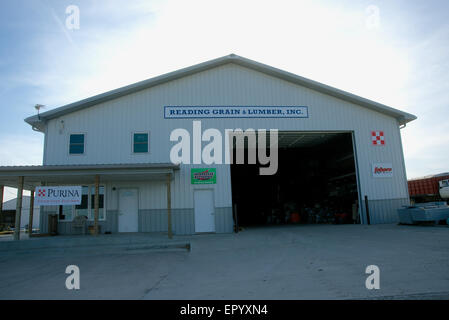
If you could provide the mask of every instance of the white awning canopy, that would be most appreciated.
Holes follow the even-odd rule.
[[[49,185],[56,184],[66,185],[71,184],[85,184],[94,183],[97,174],[102,182],[113,181],[133,181],[166,180],[168,174],[173,174],[174,171],[179,169],[179,165],[168,163],[158,163],[156,164],[110,164],[88,165],[54,165],[32,166],[0,166],[0,185],[17,188],[19,177],[24,177],[24,189],[28,190],[32,190],[37,186],[43,184]]]

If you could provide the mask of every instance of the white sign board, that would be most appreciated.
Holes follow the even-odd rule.
[[[388,178],[393,176],[393,171],[392,164],[390,163],[373,163],[372,166],[372,176],[376,178]]]
[[[76,205],[81,204],[82,189],[81,186],[40,186],[35,188],[35,205]]]
[[[307,106],[164,106],[164,119],[184,119],[219,118],[308,118],[309,116]]]

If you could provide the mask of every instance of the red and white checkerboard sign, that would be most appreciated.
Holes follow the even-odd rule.
[[[385,145],[385,141],[384,132],[382,131],[372,131],[372,144],[375,145]]]

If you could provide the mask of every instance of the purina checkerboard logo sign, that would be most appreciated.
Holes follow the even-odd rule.
[[[373,163],[372,166],[372,173],[373,177],[378,178],[392,177],[393,175],[393,171],[392,164],[390,163]]]
[[[48,187],[40,186],[35,188],[35,205],[74,205],[81,204],[81,199],[82,193],[81,186],[56,186]]]
[[[385,145],[385,141],[384,132],[382,131],[372,131],[372,144],[375,145]]]

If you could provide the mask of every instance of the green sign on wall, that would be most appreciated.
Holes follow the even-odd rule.
[[[192,168],[191,171],[191,184],[216,184],[216,168]]]

